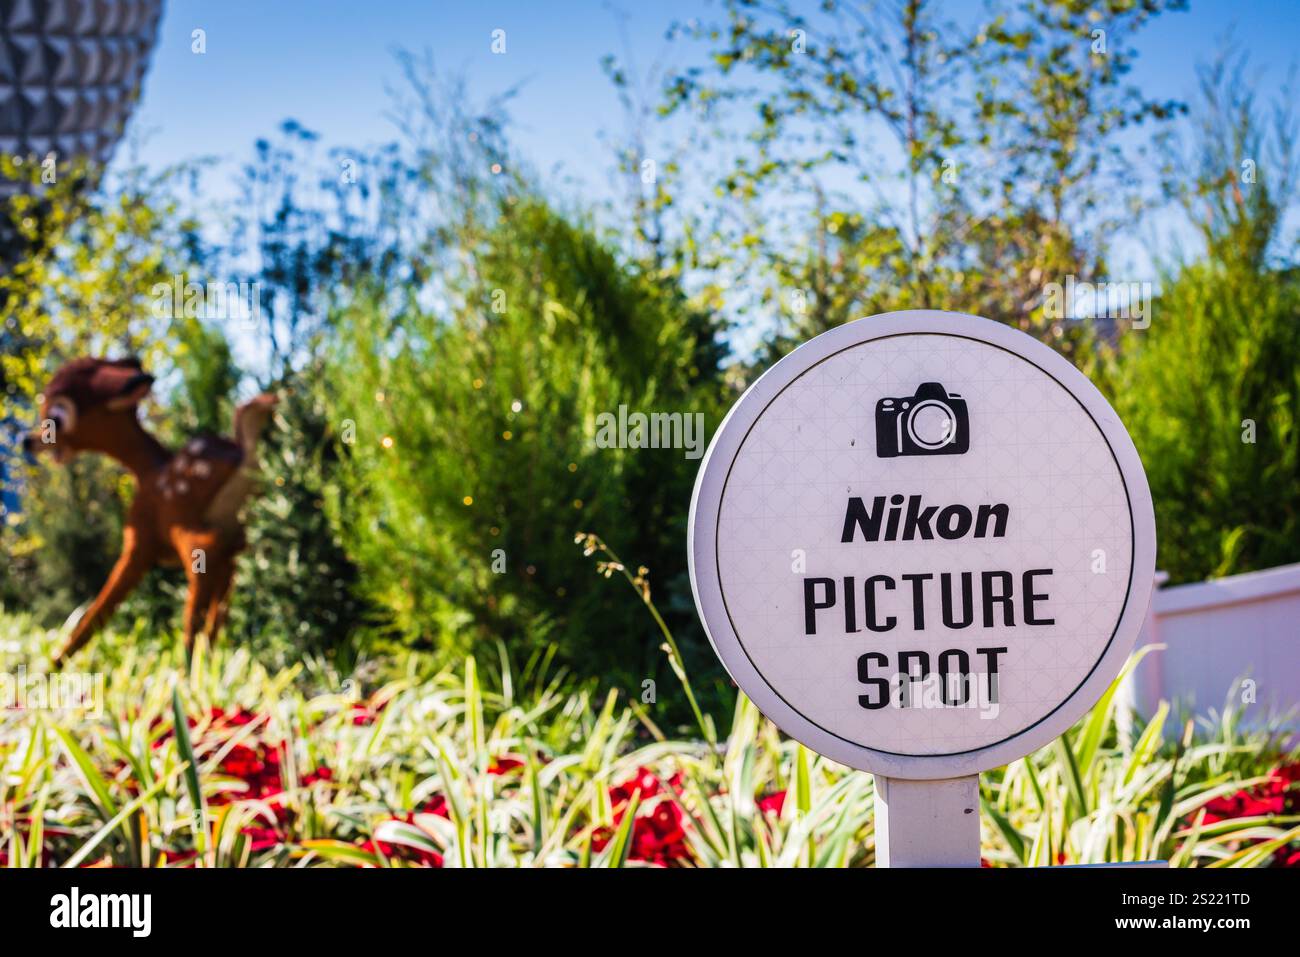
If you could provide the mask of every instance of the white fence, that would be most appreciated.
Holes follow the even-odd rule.
[[[1167,647],[1147,654],[1119,695],[1141,715],[1151,716],[1161,699],[1171,701],[1176,715],[1204,714],[1212,708],[1221,711],[1231,698],[1246,724],[1258,724],[1271,715],[1288,715],[1296,728],[1295,711],[1300,707],[1300,563],[1267,570],[1193,584],[1157,588],[1138,648],[1155,642]],[[1165,726],[1176,736],[1181,725],[1172,721]]]

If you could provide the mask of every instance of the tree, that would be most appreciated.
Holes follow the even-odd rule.
[[[360,570],[346,550],[340,531],[331,519],[331,508],[345,507],[353,493],[342,484],[339,437],[329,414],[330,402],[326,396],[329,382],[319,360],[312,360],[273,386],[280,398],[274,425],[265,433],[259,452],[263,486],[246,511],[248,549],[240,559],[239,580],[231,615],[231,629],[235,639],[248,644],[272,644],[297,656],[309,651],[335,654],[340,668],[363,647],[368,636],[386,623],[383,610],[364,600]]]
[[[464,268],[446,279],[447,298],[441,307],[389,311],[380,297],[347,310],[328,380],[332,422],[343,437],[350,497],[333,502],[335,516],[362,571],[367,595],[389,612],[402,638],[462,651],[497,638],[521,656],[557,644],[559,661],[581,674],[634,688],[664,664],[652,623],[634,594],[609,587],[575,545],[576,532],[594,530],[650,568],[684,632],[693,624],[682,544],[693,472],[682,448],[603,447],[597,440],[597,417],[620,409],[701,415],[708,429],[717,423],[719,368],[698,364],[715,354],[709,317],[691,309],[680,293],[622,263],[581,219],[570,219],[517,185],[500,187],[497,220],[483,233],[458,234]],[[694,631],[693,661],[708,655]]]
[[[49,376],[64,362],[79,355],[138,355],[155,372],[164,375],[168,367],[165,337],[170,320],[155,316],[153,291],[158,283],[169,284],[189,266],[195,224],[182,214],[171,188],[174,171],[151,177],[133,169],[101,189],[92,189],[90,171],[82,165],[67,172],[57,181],[11,197],[7,207],[14,234],[26,250],[0,278],[0,323],[4,347],[0,354],[0,420],[35,425],[36,399]],[[22,496],[22,514],[0,526],[0,549],[10,558],[0,570],[0,600],[36,610],[45,621],[60,621],[99,590],[117,553],[122,515],[130,485],[117,468],[100,457],[80,457],[68,469],[30,468],[14,456],[9,462],[24,487],[41,492]],[[12,158],[4,158],[4,175],[14,179],[24,173]],[[35,185],[40,169],[28,169]]]
[[[1170,188],[1197,229],[1205,248],[1199,258],[1167,265],[1161,294],[1153,306],[1150,329],[1128,331],[1098,370],[1143,459],[1152,490],[1158,524],[1160,565],[1175,582],[1193,581],[1300,561],[1300,275],[1294,259],[1294,239],[1282,233],[1297,181],[1296,126],[1285,90],[1271,124],[1265,122],[1240,74],[1245,61],[1229,57],[1201,70],[1200,124],[1191,143],[1176,145],[1169,167],[1191,173],[1170,180]]]
[[[1176,115],[1178,104],[1150,100],[1124,81],[1135,55],[1130,38],[1153,17],[1185,3],[1030,0],[996,5],[973,25],[955,22],[926,0],[907,0],[895,6],[828,0],[807,13],[785,3],[729,0],[724,20],[677,28],[677,36],[705,44],[711,63],[679,71],[668,83],[666,113],[692,109],[702,118],[699,152],[721,154],[712,237],[725,251],[715,263],[744,275],[760,296],[739,306],[775,309],[784,319],[770,350],[778,355],[798,342],[859,315],[904,308],[936,308],[978,313],[1018,325],[1071,353],[1080,334],[1042,316],[1043,287],[1070,274],[1089,279],[1105,271],[1106,236],[1145,199],[1134,171],[1133,136],[1121,142],[1119,132]]]

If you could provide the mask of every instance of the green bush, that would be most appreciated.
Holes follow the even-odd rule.
[[[349,497],[338,485],[340,477],[336,438],[327,419],[319,366],[313,364],[274,388],[281,400],[275,419],[264,434],[260,450],[263,480],[261,490],[246,510],[248,550],[240,559],[239,576],[231,616],[231,640],[244,643],[272,640],[285,642],[298,653],[341,650],[348,660],[379,613],[358,594],[359,570],[349,557],[327,513],[326,499]]]
[[[74,610],[97,595],[116,559],[125,509],[122,503],[123,483],[129,483],[115,466],[105,460],[83,456],[64,467],[47,466],[39,480],[39,495],[26,494],[21,524],[15,524],[3,537],[4,564],[0,597],[6,607],[28,609],[45,625],[60,625]]]
[[[1105,381],[1143,459],[1154,499],[1159,539],[1159,564],[1175,582],[1194,581],[1300,561],[1300,276],[1294,268],[1294,245],[1288,246],[1281,234],[1299,165],[1288,133],[1265,134],[1249,93],[1227,60],[1201,71],[1201,131],[1180,169],[1192,168],[1195,175],[1178,177],[1182,202],[1204,243],[1204,254],[1167,271],[1147,329],[1127,331]],[[1259,177],[1242,175],[1252,157],[1259,160]]]
[[[1176,581],[1191,581],[1300,561],[1300,431],[1300,292],[1293,279],[1254,264],[1217,255],[1184,269],[1169,282],[1154,308],[1150,329],[1130,332],[1114,394],[1115,405],[1138,447],[1151,485],[1159,532],[1159,564]]]
[[[661,674],[660,640],[633,595],[609,590],[575,546],[575,533],[596,530],[630,560],[650,567],[684,641],[687,661],[717,673],[695,623],[685,572],[685,523],[696,466],[681,449],[597,448],[596,416],[625,404],[631,411],[704,413],[709,430],[716,422],[721,389],[714,319],[691,308],[677,289],[624,264],[585,224],[572,222],[534,198],[504,197],[497,225],[469,247],[465,275],[448,277],[445,308],[393,311],[376,299],[359,301],[344,315],[326,386],[335,430],[347,430],[347,481],[333,505],[369,597],[392,614],[397,634],[458,650],[498,636],[517,652],[557,644],[562,662],[578,672],[633,687]]]

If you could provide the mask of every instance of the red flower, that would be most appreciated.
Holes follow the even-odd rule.
[[[680,791],[681,777],[678,773],[669,781],[672,793],[666,792],[660,780],[648,769],[639,766],[634,777],[610,789],[609,795],[614,807],[614,822],[621,823],[633,795],[640,789],[641,797],[637,815],[633,821],[628,852],[628,859],[663,866],[692,860],[686,840],[683,812],[674,795]],[[593,832],[592,849],[602,851],[612,838],[614,829],[603,827]]]
[[[1206,803],[1203,823],[1208,825],[1235,818],[1260,816],[1267,817],[1296,812],[1300,807],[1300,790],[1295,786],[1300,780],[1300,762],[1272,768],[1265,783],[1249,790],[1240,790],[1231,795],[1214,799]],[[1273,854],[1273,865],[1281,867],[1300,867],[1300,852],[1284,846]]]
[[[266,827],[245,827],[242,832],[249,840],[249,847],[252,853],[256,853],[276,847],[284,842],[284,838],[277,829]]]
[[[248,780],[259,777],[266,771],[266,763],[262,761],[257,751],[245,745],[236,745],[223,759],[220,766],[223,771],[230,775]]]
[[[1205,824],[1210,824],[1229,819],[1241,817],[1279,815],[1283,810],[1283,799],[1280,794],[1259,797],[1246,790],[1241,790],[1230,796],[1217,798],[1206,804]]]
[[[488,773],[492,775],[503,775],[513,770],[525,766],[525,761],[508,756],[493,758],[488,768]]]
[[[633,859],[665,865],[677,861],[688,860],[690,856],[683,824],[683,814],[679,805],[673,800],[665,799],[657,802],[647,818],[639,816],[633,823],[632,847],[629,856]]]
[[[658,794],[661,789],[660,781],[650,770],[644,767],[638,767],[634,777],[620,785],[616,785],[609,790],[609,797],[615,806],[629,801],[637,790],[641,790],[641,802]]]
[[[1288,765],[1281,765],[1273,769],[1269,776],[1290,784],[1300,783],[1300,762],[1296,762]]]
[[[1288,813],[1294,813],[1300,809],[1300,761],[1289,765],[1281,765],[1270,772],[1269,781],[1266,786],[1270,793],[1282,797],[1284,810]]]
[[[258,719],[258,715],[238,707],[229,713],[219,707],[214,707],[209,710],[209,715],[215,725],[223,725],[244,726]]]
[[[447,800],[443,795],[438,794],[432,796],[423,807],[422,812],[428,814],[439,816],[445,818],[449,818],[449,814]]]
[[[783,790],[768,795],[758,800],[757,806],[760,811],[765,814],[770,813],[779,816],[782,812],[787,792]]]
[[[386,842],[369,839],[356,846],[362,850],[372,854],[383,856],[390,859],[396,859],[414,863],[422,867],[439,868],[443,867],[443,856],[434,851],[411,847],[406,845],[396,845]]]
[[[349,720],[353,726],[369,726],[373,723],[389,702],[383,701],[372,705],[369,701],[353,703],[347,713]]]

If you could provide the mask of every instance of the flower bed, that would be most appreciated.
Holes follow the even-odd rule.
[[[92,664],[103,669],[107,693],[103,713],[7,712],[0,714],[0,866],[327,866],[382,867],[545,866],[870,866],[874,861],[872,777],[837,766],[785,738],[743,698],[716,745],[692,736],[669,737],[618,700],[582,689],[563,691],[539,678],[520,688],[498,673],[483,679],[473,660],[454,670],[431,670],[419,659],[388,664],[397,677],[355,694],[356,678],[269,671],[238,649],[218,649],[187,674],[173,652],[147,651],[111,634],[97,644]],[[1223,720],[1176,752],[1160,744],[1162,712],[1131,742],[1121,738],[1111,713],[1095,712],[1053,746],[982,778],[983,856],[992,867],[1160,858],[1191,866],[1295,866],[1300,859],[1296,788],[1300,765],[1261,733],[1242,733]],[[21,637],[37,657],[54,639],[0,618],[0,637]]]

